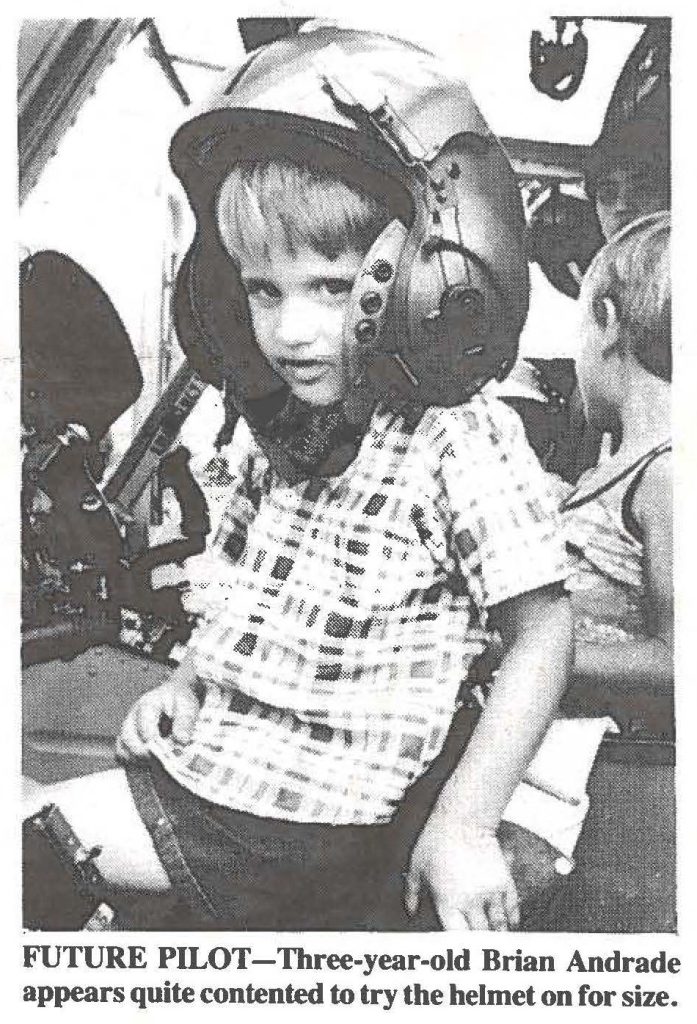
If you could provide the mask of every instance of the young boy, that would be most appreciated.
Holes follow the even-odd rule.
[[[671,403],[672,356],[671,337],[670,217],[666,211],[638,219],[615,235],[595,257],[582,285],[582,345],[578,360],[579,386],[589,421],[619,439],[613,456],[587,472],[564,502],[566,530],[576,563],[569,582],[576,627],[574,685],[568,697],[584,708],[610,708],[624,700],[629,708],[642,703],[650,709],[651,695],[662,697],[664,706],[669,705],[673,687],[673,654]]]
[[[149,888],[175,887],[191,906],[220,926],[264,928],[384,927],[376,908],[404,871],[406,909],[412,914],[430,899],[442,928],[503,929],[518,925],[518,897],[497,836],[502,814],[550,722],[566,683],[571,653],[570,613],[561,588],[566,562],[547,485],[513,412],[481,394],[449,409],[431,405],[416,419],[388,402],[377,401],[346,468],[323,477],[311,469],[345,439],[342,405],[362,371],[361,340],[344,329],[350,297],[369,248],[393,215],[381,201],[333,169],[276,154],[228,162],[199,205],[212,210],[229,271],[242,285],[255,345],[290,396],[285,410],[259,428],[253,417],[238,422],[229,456],[233,480],[228,510],[207,560],[206,619],[171,681],[141,698],[124,723],[117,750],[127,769],[62,785],[55,797],[84,844],[100,843],[100,867],[110,883]],[[506,651],[495,686],[462,757],[407,832],[391,824],[410,803],[409,790],[442,751],[470,665],[485,649],[490,629],[499,630]],[[279,472],[272,453],[293,431],[294,450],[306,477],[290,481]]]

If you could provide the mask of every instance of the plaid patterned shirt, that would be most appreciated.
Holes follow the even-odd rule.
[[[498,400],[479,395],[462,407],[428,409],[415,429],[409,429],[399,414],[378,408],[355,459],[341,476],[288,486],[276,478],[242,420],[232,444],[232,496],[212,547],[200,565],[207,619],[192,641],[198,677],[205,686],[205,698],[192,742],[182,749],[166,738],[153,740],[152,751],[177,781],[205,799],[259,816],[309,822],[362,824],[389,821],[408,787],[439,753],[457,706],[459,690],[473,659],[485,648],[487,608],[502,601],[566,577],[566,560],[552,495],[516,415]]]

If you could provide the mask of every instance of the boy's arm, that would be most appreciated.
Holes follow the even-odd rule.
[[[580,700],[592,698],[595,690],[601,705],[608,691],[617,692],[649,689],[659,692],[669,692],[673,683],[673,624],[672,479],[670,460],[661,458],[652,463],[644,475],[635,497],[633,511],[643,536],[647,607],[647,638],[613,644],[577,643],[574,670],[574,686],[570,695],[576,698],[575,689]]]
[[[569,602],[559,586],[550,586],[512,598],[492,609],[491,622],[502,634],[505,652],[495,685],[467,748],[439,796],[412,852],[406,886],[407,911],[414,913],[423,890],[429,891],[443,928],[502,929],[517,925],[517,898],[513,882],[496,839],[496,830],[512,793],[523,776],[552,719],[567,683],[572,657],[572,623]]]
[[[239,557],[246,538],[246,529],[257,511],[250,501],[255,470],[261,473],[265,464],[263,458],[257,463],[260,452],[245,420],[240,418],[227,454],[230,500],[214,537],[209,543],[204,554],[197,557],[198,569],[189,582],[198,576],[201,595],[196,608],[192,602],[189,607],[202,617],[198,629],[204,628],[207,617],[216,613],[217,605],[226,599],[225,590],[220,596],[217,586],[217,563],[232,556]],[[140,697],[129,710],[116,741],[116,757],[123,762],[150,757],[149,742],[159,735],[170,735],[175,743],[184,744],[190,741],[201,706],[201,693],[194,666],[195,633],[184,657],[167,681]]]
[[[149,742],[165,728],[169,729],[174,741],[182,745],[189,742],[201,707],[197,691],[197,679],[195,673],[192,653],[188,652],[166,682],[145,693],[129,710],[116,741],[116,757],[122,763],[144,759],[150,757]]]

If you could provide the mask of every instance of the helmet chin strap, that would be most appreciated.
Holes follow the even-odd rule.
[[[261,428],[250,424],[253,433],[264,450],[272,466],[288,484],[292,485],[312,477],[329,477],[342,473],[355,458],[363,432],[347,419],[343,402],[339,401],[328,406],[313,406],[290,393],[282,410]]]

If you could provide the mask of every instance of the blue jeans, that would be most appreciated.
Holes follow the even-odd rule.
[[[412,786],[390,824],[344,825],[309,824],[267,819],[225,808],[196,796],[173,780],[156,761],[126,768],[133,797],[179,900],[181,928],[219,928],[265,930],[436,930],[439,926],[431,907],[425,905],[416,919],[408,919],[402,905],[403,875],[414,843],[440,789],[466,745],[476,720],[468,710],[457,715],[444,750],[425,775]],[[512,871],[521,900],[522,928],[543,929],[546,902],[553,888],[555,851],[542,839],[504,821],[499,831],[499,840],[513,855]]]

